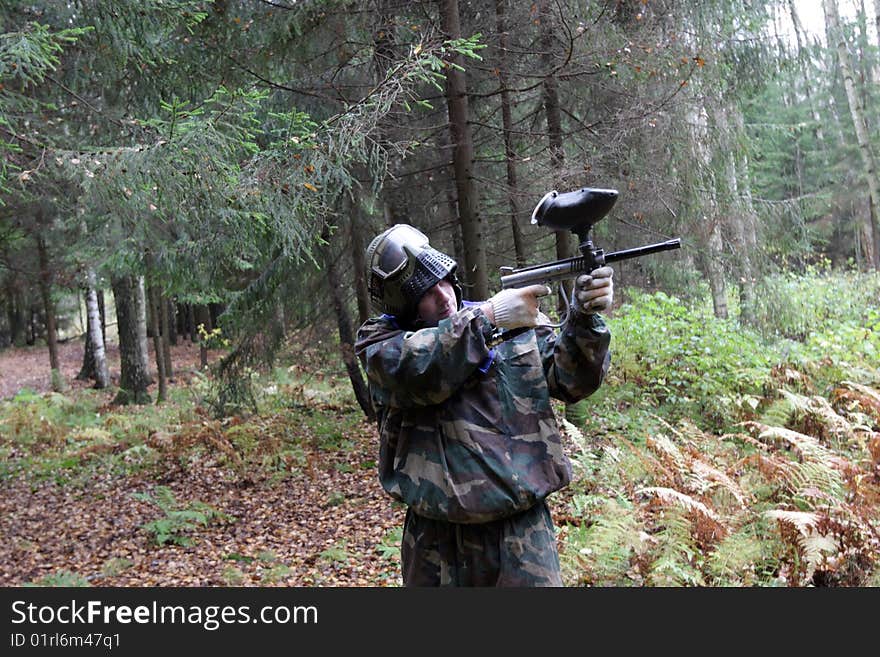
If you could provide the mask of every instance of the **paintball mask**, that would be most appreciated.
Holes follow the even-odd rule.
[[[397,224],[375,237],[368,246],[366,253],[370,298],[375,311],[393,315],[405,321],[413,320],[419,302],[426,292],[441,280],[447,279],[452,283],[459,305],[462,297],[461,289],[455,274],[457,264],[454,259],[430,246],[428,239],[422,232],[407,224]]]

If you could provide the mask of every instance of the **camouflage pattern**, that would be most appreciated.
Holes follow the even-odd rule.
[[[609,367],[609,332],[600,316],[576,314],[561,334],[546,328],[532,329],[491,349],[485,344],[495,329],[477,305],[469,305],[433,327],[412,331],[401,329],[390,315],[371,319],[359,329],[356,350],[366,370],[380,426],[379,478],[385,490],[421,517],[459,524],[487,523],[521,513],[570,482],[571,471],[550,401],[551,397],[573,403],[598,389]]]
[[[457,524],[421,517],[409,510],[405,520],[401,554],[403,579],[406,586],[492,586],[517,587],[562,587],[562,582],[554,529],[551,516],[546,503],[540,502],[527,511],[485,524]]]

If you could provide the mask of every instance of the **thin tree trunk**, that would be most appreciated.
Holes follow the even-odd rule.
[[[345,366],[356,398],[358,403],[369,420],[375,420],[375,414],[367,387],[361,373],[359,363],[354,351],[354,335],[345,301],[333,251],[329,242],[330,238],[329,226],[325,224],[322,232],[325,269],[327,282],[337,321],[340,353]]]
[[[191,343],[195,343],[199,342],[199,337],[196,320],[195,304],[189,303],[187,306],[187,324]]]
[[[350,249],[354,273],[353,275],[358,311],[359,324],[363,324],[371,315],[369,294],[367,281],[362,219],[363,215],[359,202],[353,201],[349,215]]]
[[[57,344],[57,335],[55,309],[51,297],[51,290],[52,278],[49,264],[48,251],[43,236],[37,236],[38,257],[40,269],[39,286],[44,307],[46,336],[49,353],[51,373],[51,383],[53,391],[60,392],[66,388],[60,368]]]
[[[147,291],[150,307],[150,327],[153,338],[154,354],[156,363],[158,384],[157,403],[164,402],[167,398],[166,370],[164,357],[160,324],[162,297],[155,285],[151,285]]]
[[[10,332],[11,344],[16,347],[22,347],[27,341],[26,332],[27,321],[24,312],[24,306],[23,295],[16,287],[11,276],[6,282],[7,314]]]
[[[464,299],[471,299],[470,290],[467,285],[467,279],[465,269],[466,258],[463,245],[461,224],[457,219],[458,213],[456,196],[453,184],[444,184],[446,206],[448,213],[449,222],[453,227],[451,231],[452,235],[452,256],[459,265],[458,277],[464,287]],[[449,151],[452,147],[448,140],[449,135],[441,132],[438,136],[438,145],[441,152]],[[444,168],[446,179],[454,181],[455,176],[451,161]]]
[[[731,200],[729,218],[738,254],[736,278],[739,284],[740,300],[740,321],[747,324],[754,322],[755,284],[755,273],[752,264],[752,255],[748,247],[746,235],[747,209],[741,197],[736,158],[737,149],[733,148],[730,124],[726,110],[720,108],[716,113],[716,128],[719,135],[721,147],[726,154],[726,170],[727,184]]]
[[[542,85],[542,99],[548,135],[551,168],[553,172],[553,187],[560,191],[566,191],[564,180],[564,148],[562,138],[562,122],[557,77],[551,73],[555,67],[552,27],[553,21],[548,0],[542,0],[538,6],[540,30],[539,38],[543,68],[546,73]],[[586,419],[588,411],[586,400],[574,403],[566,403],[564,411],[565,419],[579,427]],[[555,231],[555,246],[557,259],[567,259],[574,256],[570,231]],[[561,315],[565,312],[567,301],[573,290],[573,281],[563,280],[557,303],[557,308]]]
[[[721,218],[719,212],[717,197],[717,184],[711,168],[711,154],[709,149],[708,118],[706,111],[701,108],[694,111],[689,118],[689,125],[691,132],[691,150],[693,154],[698,185],[704,190],[701,207],[706,207],[706,212],[698,219],[696,235],[701,247],[701,256],[699,260],[708,280],[713,302],[714,315],[719,318],[728,318],[727,294],[723,266],[723,242],[721,232]]]
[[[827,164],[827,151],[824,140],[824,133],[820,114],[813,99],[814,93],[810,75],[808,71],[808,61],[809,57],[806,51],[803,29],[796,7],[796,0],[789,0],[789,11],[796,37],[798,58],[802,65],[801,67],[805,72],[803,79],[804,91],[814,125],[814,133],[822,151],[823,159]]]
[[[85,329],[83,359],[80,371],[74,379],[81,380],[95,379],[96,375],[93,342],[91,339],[92,322],[92,318],[88,311],[88,306],[90,302],[90,291],[87,285],[83,290],[83,294],[87,310],[85,320],[86,331]],[[97,296],[95,293],[95,304],[97,309]]]
[[[176,333],[180,336],[188,336],[187,315],[186,304],[184,304],[177,302],[175,312],[174,314],[176,318]]]
[[[144,360],[137,327],[139,314],[137,295],[138,284],[134,276],[126,275],[110,279],[115,299],[121,370],[119,390],[114,400],[114,404],[148,404],[151,400],[148,390],[149,379],[144,368]]]
[[[136,290],[135,289],[138,313],[137,318],[137,330],[138,340],[140,344],[139,351],[143,360],[142,365],[143,370],[146,374],[148,382],[152,384],[153,378],[149,362],[149,358],[147,320],[147,296],[145,290],[145,282],[143,276],[138,276]]]
[[[446,70],[446,91],[457,194],[458,217],[461,225],[465,257],[465,278],[469,286],[470,299],[485,299],[489,297],[488,275],[482,218],[479,209],[478,195],[473,176],[474,156],[474,147],[468,119],[469,115],[466,79],[463,70],[450,66]],[[458,0],[439,0],[442,30],[449,40],[461,38]],[[463,55],[454,55],[452,63],[463,67]]]
[[[96,276],[94,270],[90,268],[87,271],[87,323],[88,329],[87,342],[90,346],[92,356],[93,370],[91,376],[95,382],[95,388],[102,389],[109,387],[110,380],[105,348],[101,326],[96,287]]]
[[[512,133],[513,125],[510,94],[508,86],[507,35],[505,12],[506,0],[496,0],[495,4],[496,20],[496,27],[499,37],[499,52],[498,71],[499,83],[501,90],[500,98],[502,113],[502,120],[509,204],[510,210],[511,230],[513,239],[516,263],[517,267],[523,267],[526,263],[522,232],[519,222],[520,215],[518,183],[517,179],[516,156],[513,146]]]
[[[104,291],[100,289],[96,291],[99,311],[100,323],[103,341],[105,345],[107,344],[106,327],[105,298]]]
[[[177,340],[178,336],[177,327],[177,304],[173,299],[169,298],[167,302],[167,307],[169,327],[169,341],[172,346],[177,346]]]
[[[548,73],[556,67],[553,55],[553,23],[548,0],[542,0],[539,8],[540,28],[541,57],[544,68],[547,73],[542,86],[542,94],[545,113],[550,151],[551,167],[554,173],[554,187],[565,192],[564,185],[564,147],[562,137],[562,127],[561,110],[558,91],[558,82],[555,75]],[[556,259],[567,259],[574,255],[571,233],[567,231],[556,231]],[[572,281],[564,280],[562,286],[566,297],[570,297],[572,290]],[[559,305],[561,311],[566,307],[565,300],[560,298]]]
[[[878,268],[877,254],[874,242],[874,227],[871,220],[876,214],[876,207],[880,200],[880,181],[877,174],[874,155],[872,151],[863,110],[855,83],[852,63],[840,24],[837,0],[823,0],[823,4],[826,20],[837,51],[839,65],[842,73],[851,116],[870,194],[871,210],[861,226],[862,251],[864,255],[866,266],[874,269]]]
[[[743,321],[753,323],[757,294],[755,289],[758,277],[762,275],[758,250],[758,238],[757,233],[759,222],[758,215],[754,205],[751,185],[749,160],[745,149],[736,148],[731,150],[739,154],[736,160],[736,178],[740,195],[742,211],[740,226],[743,252],[749,255],[750,268],[742,274],[747,281],[742,288],[750,297],[742,299],[741,308],[748,308],[743,315]],[[744,117],[738,107],[732,109],[736,135],[745,135]]]
[[[159,314],[159,320],[161,335],[161,351],[164,363],[164,372],[166,380],[173,381],[173,373],[169,334],[170,332],[170,324],[168,312],[168,300],[157,288],[156,291]]]
[[[28,331],[26,337],[26,343],[29,347],[35,344],[37,337],[37,312],[32,302],[30,308],[30,316],[28,324]]]
[[[880,0],[874,0],[873,5],[874,5],[875,21],[875,26],[876,30],[875,33],[878,39],[878,45],[880,45]]]

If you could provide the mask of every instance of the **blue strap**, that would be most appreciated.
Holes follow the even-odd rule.
[[[478,368],[484,374],[488,371],[492,364],[496,355],[496,349],[492,348],[489,352],[488,356],[485,358]]]

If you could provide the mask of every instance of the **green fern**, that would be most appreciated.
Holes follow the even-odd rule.
[[[651,561],[646,584],[654,586],[705,586],[705,579],[701,570],[703,557],[693,538],[692,531],[692,522],[686,509],[673,508],[664,510],[662,517],[662,528],[651,536],[654,546],[650,552]]]
[[[710,586],[758,586],[772,581],[778,571],[780,563],[779,555],[783,553],[781,542],[778,532],[773,532],[768,526],[767,520],[761,517],[752,517],[741,527],[720,541],[707,559],[706,570]]]
[[[141,525],[142,529],[153,535],[155,542],[160,546],[166,543],[172,543],[184,546],[191,546],[196,541],[190,535],[199,527],[207,526],[215,520],[232,521],[234,518],[200,501],[194,501],[182,508],[171,490],[164,486],[157,486],[154,493],[133,493],[132,497],[137,500],[151,503],[157,506],[164,512],[165,516]]]
[[[796,409],[789,399],[783,397],[772,402],[768,408],[761,414],[759,421],[763,424],[770,426],[786,426],[790,420]]]
[[[622,586],[633,581],[628,574],[632,567],[634,558],[644,550],[642,526],[636,514],[636,510],[626,499],[606,499],[596,522],[590,526],[572,527],[560,557],[565,581],[601,586],[605,585]]]
[[[24,587],[90,587],[91,585],[87,578],[77,573],[62,569],[57,572],[45,575],[37,580],[23,584]]]
[[[765,512],[765,516],[794,527],[797,531],[797,548],[803,560],[804,570],[804,583],[811,581],[815,572],[827,557],[836,554],[839,549],[838,540],[833,536],[819,531],[824,516],[817,513],[773,509]]]

